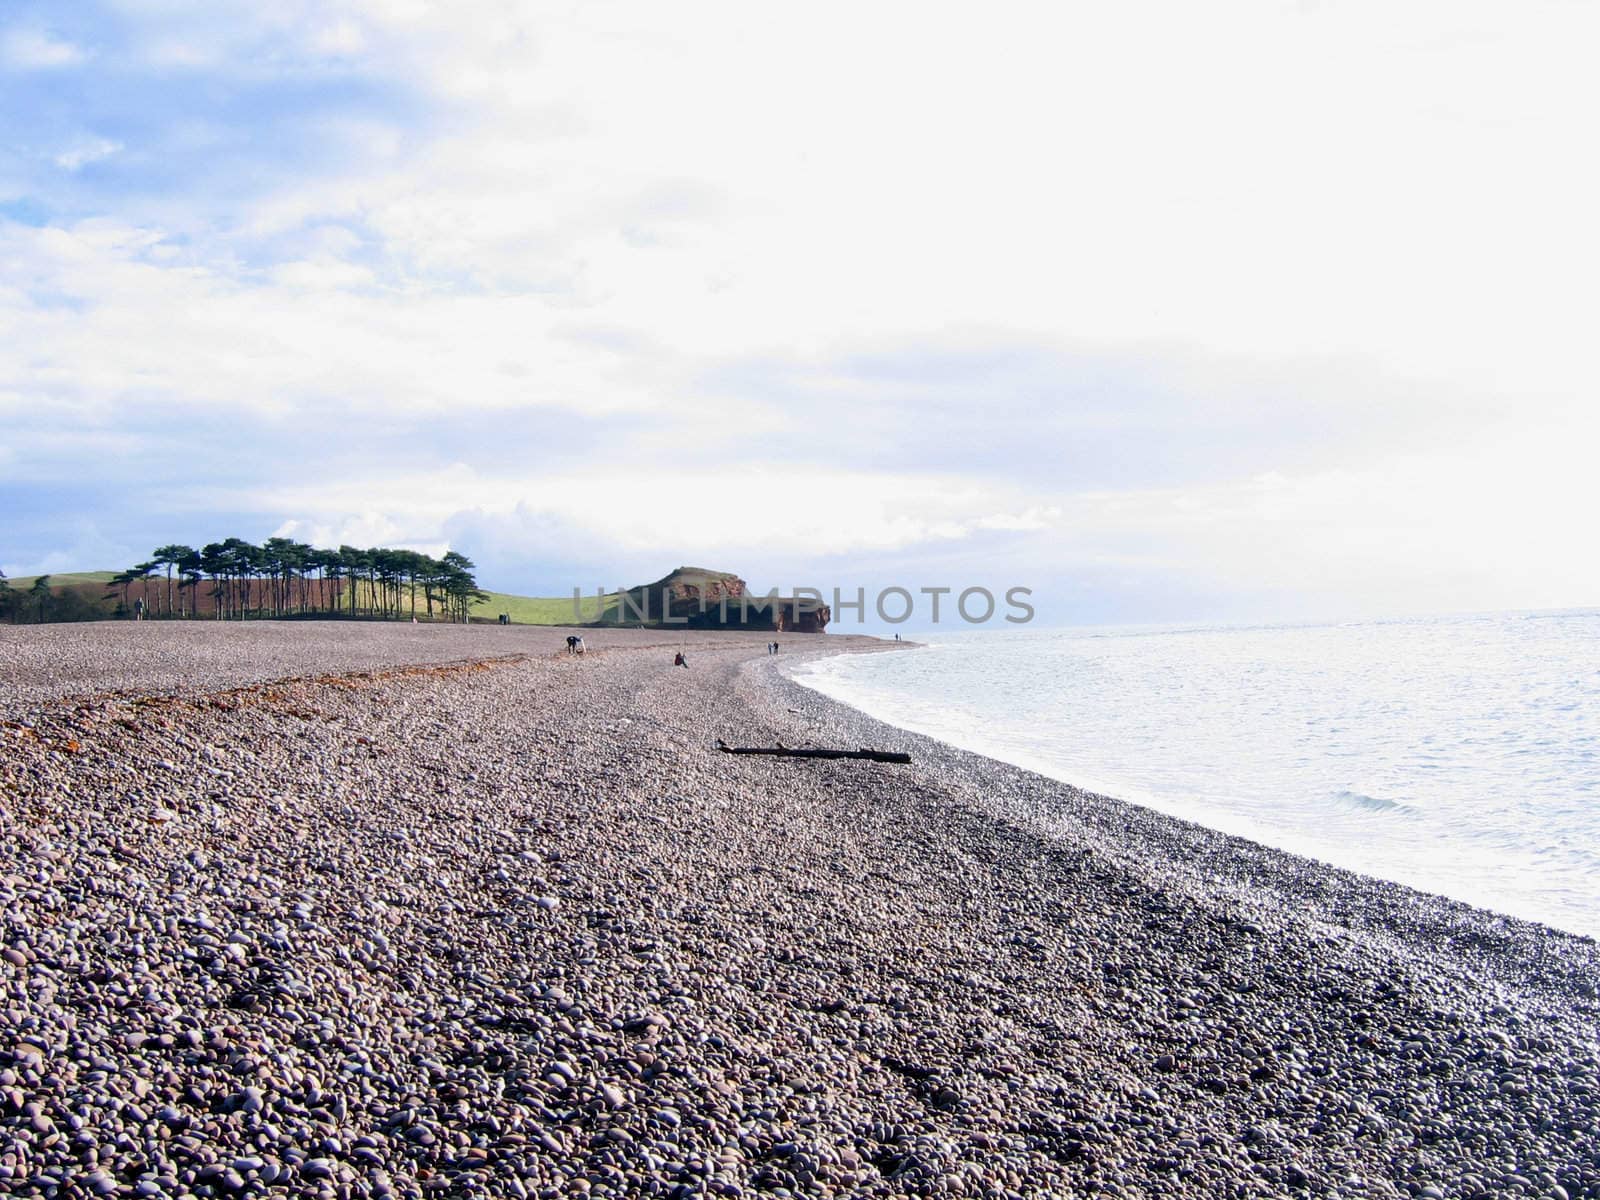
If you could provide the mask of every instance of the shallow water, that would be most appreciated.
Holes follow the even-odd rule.
[[[1600,610],[1362,622],[1341,625],[973,632],[925,637],[926,651],[829,657],[798,669],[797,680],[889,722],[1101,792],[1335,864],[1580,933],[1600,932]]]

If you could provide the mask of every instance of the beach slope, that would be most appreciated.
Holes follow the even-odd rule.
[[[863,638],[786,638],[773,658],[762,634],[584,630],[590,653],[568,657],[559,629],[307,625],[153,625],[0,630],[0,872],[5,1035],[0,1041],[0,1190],[19,1195],[1002,1196],[1600,1196],[1595,944],[1320,866],[1075,789],[875,723],[791,682],[784,671],[808,654],[881,648]],[[723,755],[716,744],[872,747],[911,752],[912,766]]]

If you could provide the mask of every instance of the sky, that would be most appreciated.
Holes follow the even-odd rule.
[[[733,570],[761,587],[1029,587],[1043,624],[1266,620],[1600,605],[1597,318],[1600,76],[1590,68],[1600,11],[1583,3],[1187,3],[561,4],[501,0],[7,1],[0,5],[0,567],[9,575],[129,566],[163,543],[270,537],[465,552],[493,589],[540,595],[639,583],[682,563]]]

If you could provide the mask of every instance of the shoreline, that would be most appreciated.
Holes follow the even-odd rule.
[[[1426,947],[1440,930],[1460,925],[1480,937],[1485,926],[1512,941],[1529,938],[1574,942],[1581,950],[1594,950],[1600,962],[1600,944],[1596,938],[1373,875],[1205,824],[1201,821],[1079,785],[1047,773],[894,724],[798,681],[786,669],[781,676],[784,685],[821,702],[817,717],[829,720],[844,738],[864,738],[913,753],[919,762],[935,761],[951,779],[965,779],[963,801],[998,821],[1016,825],[1045,840],[1075,838],[1128,866],[1140,866],[1164,875],[1169,882],[1195,883],[1176,856],[1159,864],[1141,863],[1133,849],[1117,842],[1117,833],[1149,837],[1182,849],[1185,855],[1244,858],[1253,873],[1247,886],[1291,885],[1306,875],[1324,875],[1326,887],[1302,917],[1337,925],[1354,915],[1325,911],[1342,901],[1376,901],[1386,915],[1384,922],[1366,921],[1359,932],[1378,937],[1391,932],[1396,918],[1428,934],[1417,939]],[[1005,803],[972,799],[971,791],[1009,792]],[[1086,822],[1086,829],[1063,831],[1062,822]],[[1577,992],[1579,1001],[1590,999],[1589,993]]]
[[[731,1195],[1501,1195],[1598,1196],[1600,957],[1593,942],[1326,866],[1076,789],[878,722],[786,677],[795,659],[874,646],[870,640],[792,637],[769,659],[760,633],[601,638],[583,661],[554,652],[557,629],[509,639],[466,635],[503,661],[447,669],[405,671],[416,648],[377,642],[352,656],[289,653],[270,634],[199,647],[191,663],[223,656],[251,703],[219,706],[199,675],[160,705],[128,700],[135,679],[183,675],[181,646],[88,638],[78,647],[118,695],[87,699],[73,671],[20,688],[21,657],[0,657],[4,800],[7,1006],[21,1017],[19,1041],[0,1050],[0,1172],[17,1195],[61,1192],[69,1178],[102,1194],[290,1194]],[[720,756],[715,738],[737,743],[909,749],[911,767]],[[330,670],[266,688],[241,677],[310,657]],[[671,646],[689,646],[690,670],[670,667]]]
[[[1108,774],[1088,779],[1069,766],[1051,762],[1049,752],[1037,752],[1006,744],[1006,725],[987,729],[981,736],[973,730],[940,730],[934,717],[902,726],[890,715],[880,717],[857,707],[850,693],[861,680],[852,683],[823,675],[826,682],[814,683],[799,677],[796,682],[893,729],[904,730],[1037,776],[1078,792],[1161,814],[1166,818],[1302,859],[1324,869],[1346,872],[1404,888],[1417,899],[1444,899],[1505,922],[1525,923],[1561,936],[1593,942],[1600,934],[1591,911],[1562,906],[1566,896],[1545,902],[1543,892],[1485,888],[1475,874],[1462,874],[1458,847],[1453,870],[1419,869],[1403,853],[1424,853],[1435,844],[1431,837],[1389,840],[1389,854],[1352,854],[1352,844],[1329,837],[1309,813],[1295,813],[1303,824],[1258,819],[1243,804],[1215,809],[1203,800],[1181,800],[1182,790],[1169,787],[1167,793],[1143,792],[1137,783],[1121,786]],[[1377,843],[1385,839],[1382,829],[1368,829],[1365,833]],[[1215,776],[1207,776],[1201,790],[1218,788]],[[888,697],[878,696],[893,713],[893,689]],[[1259,799],[1264,789],[1257,783],[1255,791],[1242,793]],[[1322,821],[1334,821],[1335,813],[1322,813]],[[867,692],[873,687],[871,674],[866,675]]]

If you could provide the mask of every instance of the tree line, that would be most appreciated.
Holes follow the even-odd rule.
[[[36,577],[28,588],[14,588],[0,570],[0,622],[13,623],[73,622],[102,619],[105,614],[100,607],[75,592],[64,592],[53,589],[48,575]]]
[[[193,618],[238,619],[326,615],[394,619],[467,620],[472,604],[486,597],[476,584],[473,561],[454,551],[437,558],[415,551],[380,547],[326,549],[276,536],[258,545],[233,537],[198,548],[180,544],[162,545],[147,560],[114,575],[106,586],[108,595],[118,598],[118,615],[138,614],[148,618]],[[37,580],[29,593],[6,587],[0,575],[0,602],[10,619],[14,608],[23,620],[45,620],[48,575]],[[25,602],[37,599],[37,617]]]

